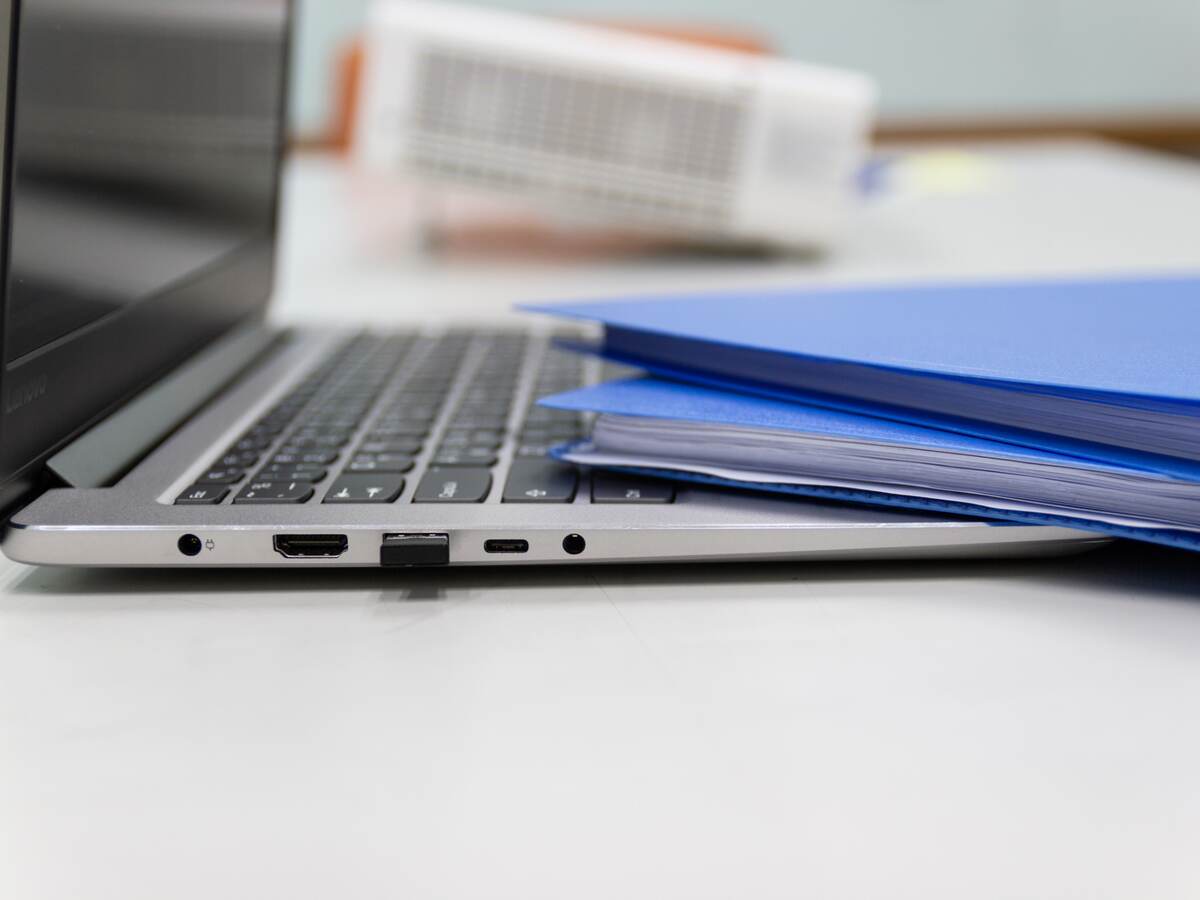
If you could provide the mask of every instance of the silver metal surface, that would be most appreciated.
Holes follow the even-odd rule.
[[[1061,528],[1001,525],[913,513],[761,497],[682,486],[674,504],[625,506],[588,503],[589,479],[585,478],[573,504],[502,504],[501,497],[513,451],[508,446],[493,471],[494,484],[486,503],[458,505],[414,504],[410,501],[437,438],[430,439],[397,502],[385,505],[324,505],[317,501],[295,506],[173,506],[172,501],[215,457],[289,390],[327,351],[348,335],[344,332],[303,333],[158,448],[112,488],[50,490],[13,518],[2,550],[16,561],[53,565],[118,566],[377,566],[385,533],[433,533],[449,535],[451,565],[585,564],[647,561],[874,558],[1035,555],[1082,551],[1106,542],[1095,535]],[[273,540],[278,534],[346,534],[349,548],[338,558],[287,559],[275,551]],[[530,396],[539,358],[548,345],[544,334],[533,336],[513,411],[514,423]],[[486,348],[477,341],[470,349],[435,433],[440,430]],[[517,554],[486,553],[483,544],[492,539],[528,540],[529,552]],[[198,536],[205,547],[195,558],[182,554],[177,543],[185,533]],[[587,549],[575,556],[562,549],[568,534],[583,535]]]

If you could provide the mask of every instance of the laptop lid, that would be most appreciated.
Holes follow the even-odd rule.
[[[283,125],[290,4],[285,0],[0,0],[0,42],[7,139],[3,186],[4,239],[0,289],[0,508],[7,508],[35,486],[48,455],[202,347],[264,310],[271,290]]]

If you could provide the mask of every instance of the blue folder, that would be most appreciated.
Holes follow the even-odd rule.
[[[800,401],[1190,478],[1200,477],[1200,276],[970,283],[856,288],[761,290],[527,306],[532,311],[602,322],[606,328],[603,344],[575,346],[671,378]],[[1008,421],[976,414],[975,395],[1003,398],[1011,407]],[[929,399],[942,389],[956,393],[940,407]],[[1039,403],[1050,411],[1035,418]]]
[[[540,404],[559,409],[776,429],[864,441],[1014,458],[1036,462],[1059,463],[1066,461],[1078,467],[1107,472],[1119,467],[1112,464],[830,409],[705,388],[657,378],[635,378],[592,386],[541,399]],[[840,501],[908,508],[1030,524],[1062,526],[1200,551],[1200,532],[1171,528],[1138,528],[1070,516],[1018,511],[978,504],[843,487],[743,481],[675,469],[634,467],[619,467],[622,471],[683,481]],[[560,458],[589,447],[586,441],[557,448],[553,453]]]

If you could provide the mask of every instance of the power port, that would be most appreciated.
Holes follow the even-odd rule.
[[[529,541],[522,539],[490,539],[484,541],[484,549],[486,553],[496,554],[511,553],[521,554],[529,552]]]
[[[180,537],[177,545],[180,552],[185,556],[194,557],[200,554],[203,545],[201,540],[198,536],[189,533]]]
[[[586,545],[585,539],[580,534],[569,534],[563,539],[562,546],[564,551],[571,555],[578,555],[584,552]]]

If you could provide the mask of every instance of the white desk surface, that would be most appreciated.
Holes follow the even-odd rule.
[[[1122,544],[1085,557],[1048,561],[507,570],[202,573],[39,570],[6,563],[0,568],[0,897],[16,900],[180,900],[378,898],[1040,898],[1194,898],[1200,894],[1200,557]],[[444,263],[411,254],[397,216],[363,213],[374,196],[330,159],[297,161],[289,181],[280,317],[492,317],[514,299],[732,283],[1179,268],[1200,266],[1200,168],[1090,145],[1039,145],[994,150],[985,183],[963,193],[911,192],[876,200],[841,258],[820,264],[674,258],[581,267]]]

